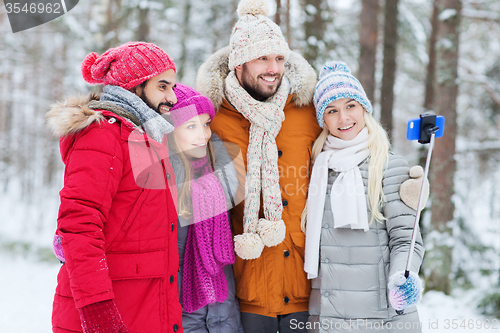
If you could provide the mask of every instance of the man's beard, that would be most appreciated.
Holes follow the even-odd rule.
[[[147,105],[161,116],[163,116],[163,115],[160,111],[161,106],[167,106],[171,108],[173,107],[173,104],[169,102],[163,102],[161,103],[156,106],[151,102],[143,90],[140,97]]]
[[[259,101],[264,101],[275,94],[279,88],[282,82],[282,74],[268,75],[258,75],[255,79],[250,76],[245,68],[245,65],[243,65],[241,80],[241,86],[248,92],[250,96]],[[278,82],[274,90],[264,89],[262,85],[259,85],[260,76],[275,77]]]

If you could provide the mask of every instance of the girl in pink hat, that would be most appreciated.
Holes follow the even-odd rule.
[[[180,270],[179,275],[180,299],[183,309],[182,319],[184,332],[243,332],[241,325],[239,308],[235,293],[234,273],[232,267],[234,260],[234,251],[228,211],[234,204],[234,197],[238,184],[236,173],[233,163],[222,141],[210,132],[210,123],[215,113],[213,105],[207,97],[201,95],[196,91],[184,85],[178,84],[175,91],[178,102],[169,112],[175,128],[174,132],[169,135],[170,160],[174,169],[178,191],[178,236]]]

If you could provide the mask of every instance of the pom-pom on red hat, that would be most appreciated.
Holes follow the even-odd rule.
[[[128,90],[161,73],[169,69],[176,71],[175,63],[164,51],[154,44],[141,42],[130,42],[118,47],[110,49],[100,56],[94,52],[86,56],[81,67],[82,75],[86,82],[93,84],[116,85]]]

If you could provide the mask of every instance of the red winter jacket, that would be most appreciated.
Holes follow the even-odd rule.
[[[47,115],[49,126],[60,138],[60,150],[65,167],[64,188],[60,191],[61,203],[59,213],[57,234],[61,236],[66,262],[60,269],[53,307],[53,332],[82,331],[79,315],[77,309],[89,304],[105,300],[114,299],[124,322],[131,333],[141,333],[182,332],[182,310],[178,300],[177,274],[178,270],[177,215],[172,197],[177,198],[172,168],[168,160],[168,148],[151,139],[129,121],[115,114],[126,114],[126,110],[108,107],[111,111],[87,108],[88,99],[68,101],[65,105],[57,105]]]

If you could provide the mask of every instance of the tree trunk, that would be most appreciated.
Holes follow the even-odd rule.
[[[430,178],[432,186],[432,205],[431,210],[432,214],[431,227],[435,236],[431,240],[431,251],[427,255],[427,267],[429,271],[426,285],[428,290],[437,290],[449,295],[451,291],[450,278],[452,271],[452,261],[453,239],[451,223],[454,219],[454,206],[452,199],[454,192],[454,176],[456,168],[456,162],[454,157],[456,149],[455,144],[457,129],[456,110],[458,89],[457,82],[460,21],[462,5],[460,0],[437,0],[439,15],[436,49],[436,63],[435,96],[440,96],[434,100],[435,111],[446,118],[446,134],[441,138],[437,139],[434,152]]]
[[[438,11],[437,0],[433,0],[433,9],[431,21],[431,32],[428,39],[428,53],[429,61],[427,67],[425,90],[425,94],[423,108],[423,112],[434,111],[434,85],[436,66],[436,40],[439,20],[438,19]],[[426,161],[427,151],[426,147],[422,144],[419,149],[419,165],[424,166]],[[426,213],[422,210],[422,216]]]
[[[12,166],[13,160],[12,162],[13,150],[12,146],[13,116],[14,112],[13,107],[14,103],[11,95],[8,94],[9,90],[13,91],[15,88],[12,71],[13,65],[11,68],[7,67],[2,84],[3,96],[5,99],[2,103],[1,123],[0,124],[0,166],[1,176],[3,179],[3,191],[7,192],[10,179],[10,174],[9,170]]]
[[[286,5],[285,26],[286,24],[286,39],[288,43],[290,48],[292,48],[292,37],[291,28],[290,21],[291,23],[290,16],[290,0],[287,0]]]
[[[177,70],[177,81],[181,82],[184,75],[185,67],[187,60],[188,55],[187,44],[188,38],[190,34],[190,30],[189,21],[191,13],[192,4],[192,0],[186,0],[184,8],[184,15],[182,29],[182,40],[184,41],[181,45],[181,54],[179,60],[176,64]]]
[[[121,7],[121,0],[109,0],[107,4],[106,15],[106,21],[104,26],[102,36],[103,34],[104,39],[101,52],[102,53],[106,51],[110,48],[118,46],[119,42],[118,34],[115,33],[119,30],[121,20],[126,20],[127,18],[120,15]]]
[[[326,27],[326,23],[323,19],[321,14],[323,10],[328,10],[324,8],[327,4],[321,0],[306,0],[304,4],[305,5],[304,10],[306,17],[304,24],[306,47],[303,53],[305,58],[310,64],[314,64],[318,59],[320,48],[319,50],[318,41],[323,41],[323,37]]]
[[[231,28],[235,25],[238,19],[237,11],[238,3],[239,5],[239,0],[233,0],[232,3],[232,7],[233,7],[231,12],[232,14],[232,19],[230,24]]]
[[[434,0],[432,17],[431,21],[432,29],[429,39],[428,51],[429,61],[427,67],[427,73],[425,89],[425,98],[423,107],[425,111],[429,111],[434,109],[433,105],[434,99],[434,85],[436,66],[436,42],[438,26],[439,21],[438,18],[438,11],[437,0]]]
[[[393,114],[392,114],[394,98],[394,88],[396,68],[396,56],[398,36],[397,37],[398,17],[398,4],[399,0],[386,0],[385,9],[384,39],[383,60],[383,73],[380,105],[381,103],[381,122],[387,131],[390,140],[392,141],[393,119]]]
[[[139,8],[139,26],[137,31],[136,38],[137,41],[141,41],[148,42],[149,38],[150,26],[148,18],[149,10],[149,8]]]
[[[281,15],[282,9],[281,0],[276,0],[276,11],[275,18],[275,22],[279,27],[281,24]]]
[[[360,51],[358,77],[370,101],[375,102],[374,95],[376,85],[375,80],[376,58],[378,35],[378,24],[379,0],[362,0],[362,9],[360,17]]]

